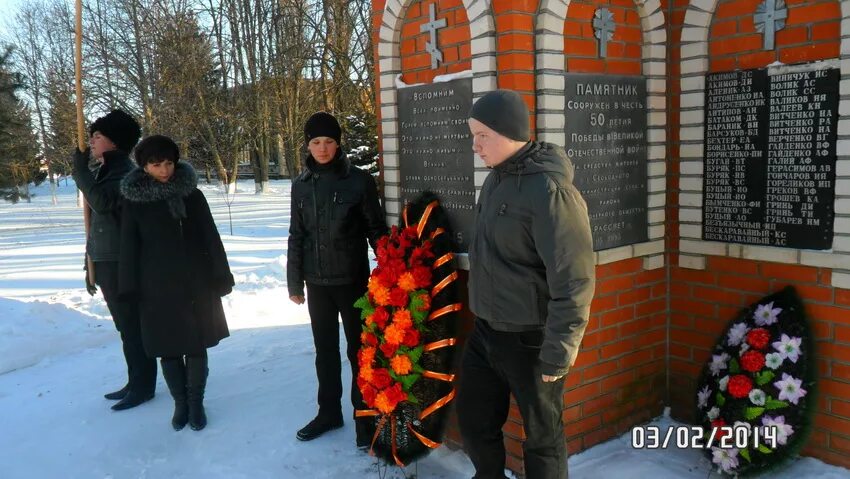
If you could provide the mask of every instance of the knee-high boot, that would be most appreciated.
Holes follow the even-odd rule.
[[[204,408],[203,402],[208,372],[208,360],[206,355],[201,356],[186,356],[186,363],[187,385],[187,393],[189,420],[189,424],[192,429],[197,431],[203,429],[207,423],[207,419]]]
[[[177,358],[162,358],[161,363],[163,375],[173,398],[175,403],[175,407],[172,422],[173,428],[178,431],[184,428],[188,422],[187,383],[186,367],[183,357]]]

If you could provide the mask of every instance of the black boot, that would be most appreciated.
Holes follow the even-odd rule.
[[[116,391],[105,394],[104,397],[109,400],[120,400],[124,398],[127,394],[129,390],[129,384],[125,384],[122,388]]]
[[[168,386],[170,392],[175,402],[175,407],[172,419],[172,425],[175,431],[182,430],[188,422],[188,415],[186,367],[183,358],[162,358],[161,363],[163,375]]]
[[[204,428],[207,423],[207,419],[204,408],[203,402],[208,371],[208,364],[207,355],[201,356],[186,356],[186,363],[187,385],[187,394],[189,421],[191,429],[198,431]]]
[[[329,431],[343,427],[343,422],[342,417],[329,419],[319,415],[297,432],[296,437],[302,441],[309,441],[314,439]]]
[[[118,402],[110,408],[115,411],[120,411],[136,407],[154,398],[154,392],[138,392],[134,390],[129,390],[127,394]]]

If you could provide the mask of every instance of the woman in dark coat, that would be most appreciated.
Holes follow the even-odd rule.
[[[172,424],[175,430],[181,430],[188,422],[193,430],[203,429],[207,421],[203,405],[203,399],[208,371],[207,348],[214,346],[229,333],[220,297],[231,292],[234,282],[220,237],[204,195],[197,188],[197,176],[191,166],[179,160],[179,149],[171,139],[159,135],[146,138],[135,148],[135,157],[139,167],[128,174],[121,184],[121,192],[124,197],[122,221],[119,289],[121,296],[139,301],[143,344],[148,357],[160,357],[163,375],[176,404]]]

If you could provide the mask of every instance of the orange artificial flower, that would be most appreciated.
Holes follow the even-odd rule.
[[[412,273],[408,271],[402,274],[399,278],[398,283],[398,287],[402,290],[409,293],[415,290],[417,286],[416,281]]]
[[[401,344],[404,340],[406,332],[405,329],[400,328],[394,323],[386,328],[384,332],[384,336],[387,343],[393,345],[397,345]]]
[[[378,410],[384,414],[389,414],[393,412],[397,404],[393,404],[387,396],[387,395],[383,390],[376,395],[374,402],[375,406]]]
[[[373,378],[373,371],[370,365],[366,365],[360,368],[358,376],[367,382],[372,382]]]
[[[385,306],[389,305],[390,301],[390,290],[382,286],[377,286],[372,293],[373,298],[376,304],[380,306]]]
[[[399,310],[394,313],[393,318],[393,324],[398,328],[405,330],[410,328],[413,326],[413,322],[412,317],[410,311],[406,310]]]
[[[359,366],[362,368],[372,364],[376,353],[376,347],[362,347],[359,352]]]
[[[390,365],[394,372],[398,375],[407,375],[412,371],[413,367],[412,363],[410,359],[407,355],[401,354],[393,357],[390,361]]]

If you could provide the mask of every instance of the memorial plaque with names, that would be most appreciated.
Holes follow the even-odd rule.
[[[566,151],[576,168],[574,183],[587,202],[595,251],[601,250],[648,241],[647,150],[646,78],[639,76],[566,74]]]
[[[807,249],[830,249],[833,238],[836,148],[840,72],[836,69],[769,74],[765,69],[710,74],[706,80],[705,154],[703,189],[703,240]]]
[[[467,252],[474,225],[475,211],[474,158],[472,139],[467,120],[472,103],[472,82],[471,77],[399,89],[398,94],[401,201],[403,205],[415,199],[422,191],[429,190],[437,194],[451,221],[455,234],[456,252]]]

